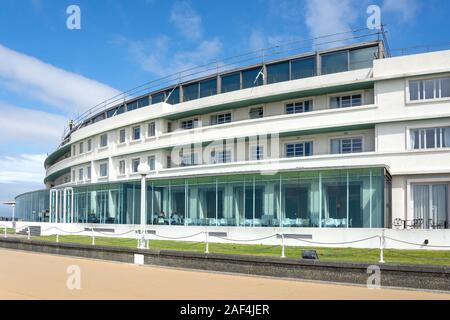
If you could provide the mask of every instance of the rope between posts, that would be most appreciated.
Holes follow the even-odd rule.
[[[63,233],[72,234],[80,234],[84,232],[86,231],[84,230],[83,230],[75,232],[71,232],[60,229],[58,227],[54,227],[55,229]]]
[[[193,235],[182,237],[168,237],[155,234],[153,235],[155,236],[163,239],[174,240],[178,240],[185,239],[197,236],[202,234],[205,232],[200,232],[198,233]]]
[[[450,248],[450,246],[441,246],[437,245],[419,244],[410,242],[396,239],[385,236],[385,239],[389,239],[389,240],[397,242],[411,245],[416,246],[423,247],[440,248]]]
[[[240,240],[236,239],[231,239],[218,236],[212,235],[209,236],[229,241],[238,242],[252,242],[264,240],[272,238],[278,236],[276,235],[272,235],[267,237],[255,239],[247,240],[249,239],[244,239]]]
[[[356,243],[368,241],[374,239],[378,238],[379,240],[380,236],[373,236],[373,237],[357,240],[345,242],[333,243],[318,242],[310,241],[302,239],[294,238],[290,238],[301,242],[310,243],[308,244],[326,245],[342,245]]]
[[[102,234],[102,235],[115,237],[116,236],[122,236],[127,234],[134,233],[139,230],[132,230],[122,233],[105,233],[100,231],[90,230],[89,231],[89,232],[93,232],[92,231],[96,233]]]

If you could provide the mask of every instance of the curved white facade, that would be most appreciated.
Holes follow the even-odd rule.
[[[409,221],[420,220],[423,228],[447,228],[450,220],[450,86],[450,51],[446,51],[391,58],[384,58],[352,68],[352,51],[369,47],[378,48],[378,43],[343,48],[314,54],[316,75],[293,80],[268,83],[270,79],[282,79],[283,73],[271,75],[272,62],[261,66],[265,76],[262,84],[254,87],[222,93],[225,74],[214,75],[217,94],[176,104],[156,103],[110,117],[100,121],[78,128],[71,133],[69,141],[46,160],[47,186],[59,190],[70,187],[91,194],[81,210],[76,198],[74,207],[66,210],[74,213],[76,222],[90,222],[88,216],[103,212],[94,222],[109,223],[138,223],[136,209],[121,201],[119,197],[135,197],[126,188],[118,192],[114,186],[137,183],[140,177],[136,170],[139,162],[148,162],[152,168],[149,180],[148,224],[162,224],[248,226],[359,227],[390,227],[395,220]],[[349,58],[348,71],[323,74],[325,67],[324,57],[347,51]],[[50,212],[63,216],[61,203],[50,197]],[[289,61],[290,78],[293,78],[294,59],[276,62],[283,68],[283,61]],[[188,94],[189,84],[181,84],[178,91],[181,96]],[[24,213],[30,220],[52,219],[45,212],[36,218]],[[120,205],[123,218],[118,219],[118,213],[111,215]],[[242,85],[244,69],[233,72],[240,75]],[[203,183],[212,190],[202,190]],[[109,191],[99,196],[103,189]]]

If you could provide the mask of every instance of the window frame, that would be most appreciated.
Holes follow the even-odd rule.
[[[329,154],[332,155],[345,155],[356,154],[360,154],[365,152],[365,139],[364,135],[358,134],[360,135],[355,135],[339,136],[329,137],[328,142]],[[342,150],[342,143],[340,143],[340,153],[333,153],[332,146],[333,139],[334,140],[345,140],[347,139],[361,139],[361,152],[357,152],[343,153]]]
[[[288,101],[284,103],[284,115],[293,115],[312,112],[314,111],[315,99],[313,98],[309,98],[311,99],[305,99]],[[295,112],[295,105],[298,104],[302,103],[304,109],[304,103],[309,101],[310,102],[309,111],[297,112]],[[292,113],[287,113],[288,105],[294,105],[294,112]]]
[[[147,138],[155,138],[156,136],[156,122],[154,121],[152,121],[147,123]],[[153,126],[153,130],[152,130],[151,131],[151,126]],[[150,133],[153,131],[153,135]]]
[[[99,149],[104,149],[108,147],[108,135],[106,132],[105,134],[101,134],[99,137]],[[104,136],[105,138],[105,145],[102,144],[103,140]]]
[[[315,140],[313,139],[307,139],[305,140],[295,140],[287,141],[283,142],[283,154],[284,158],[292,159],[301,158],[305,158],[314,156],[314,148]],[[287,146],[290,145],[300,145],[298,144],[303,144],[303,156],[288,156],[287,151]],[[311,147],[310,148],[311,154],[306,156],[305,152],[306,148],[305,147],[306,143],[310,143]]]
[[[119,130],[119,139],[118,143],[119,145],[123,145],[127,143],[127,132],[126,128],[123,128]],[[122,137],[122,133],[124,133],[123,135],[123,141],[121,141],[122,139],[121,139]]]
[[[216,113],[214,113],[209,115],[209,121],[210,121],[209,125],[212,126],[223,125],[228,124],[233,122],[233,113],[230,109],[230,111],[224,111]],[[230,120],[229,122],[217,123],[219,122],[213,123],[212,121],[213,117],[216,117],[222,115],[228,115],[226,114],[230,114]]]
[[[408,127],[406,131],[406,137],[407,141],[406,143],[408,151],[420,152],[429,151],[434,151],[445,150],[450,149],[450,147],[442,147],[444,141],[443,136],[444,138],[444,133],[443,129],[450,129],[450,125],[442,123],[442,125],[437,124],[432,126],[420,126]],[[426,148],[428,147],[422,148],[414,149],[411,143],[412,133],[415,131],[421,131],[419,132],[430,130],[432,129],[434,130],[434,143],[435,143],[433,148]],[[439,130],[440,144],[439,148],[437,145],[438,139],[437,140],[438,133],[437,135],[437,130]],[[426,135],[426,131],[424,137],[425,138],[424,143],[427,144]],[[421,143],[422,138],[419,138],[419,147]]]
[[[138,167],[141,162],[141,159],[139,158],[135,158],[131,159],[131,170],[130,170],[132,174],[136,174],[140,173],[138,171]],[[135,168],[135,164],[137,160],[137,165]]]
[[[261,105],[263,106],[252,106],[248,108],[249,119],[251,120],[255,120],[264,118],[265,116],[265,108],[266,110],[265,106]],[[262,116],[260,117],[253,117],[251,116],[252,112],[252,110],[256,110],[257,109],[261,109],[262,111]]]
[[[99,172],[98,176],[100,179],[104,179],[109,177],[109,166],[107,162],[102,162],[104,163],[99,163]],[[105,166],[106,170],[106,175],[102,175],[102,167]]]
[[[156,157],[155,155],[151,155],[147,157],[147,163],[150,168],[150,171],[156,171]],[[153,161],[153,167],[152,169],[151,162],[151,158]]]
[[[139,126],[133,126],[132,129],[132,142],[137,142],[142,140],[142,128],[139,124]],[[139,138],[135,138],[135,130],[138,129],[139,129]]]
[[[406,105],[411,105],[429,103],[433,103],[446,102],[450,101],[450,97],[444,97],[428,99],[425,98],[416,100],[411,100],[411,82],[415,81],[440,80],[447,78],[450,78],[450,74],[443,74],[438,76],[434,75],[418,77],[412,77],[405,80],[405,97]],[[442,82],[439,82],[439,87],[441,97],[442,95]],[[425,83],[424,85],[422,94],[425,94]],[[434,94],[436,97],[436,88],[434,88]],[[420,89],[419,92],[420,95]]]
[[[365,91],[363,90],[359,90],[357,91],[353,91],[336,94],[331,94],[327,95],[328,101],[328,109],[331,110],[345,109],[350,108],[354,108],[361,107],[366,105],[365,96]],[[342,97],[350,96],[352,102],[353,96],[357,96],[355,95],[361,95],[361,105],[354,106],[352,105],[348,107],[342,107]],[[336,108],[332,108],[332,98],[336,98],[339,97],[340,99],[340,107]]]

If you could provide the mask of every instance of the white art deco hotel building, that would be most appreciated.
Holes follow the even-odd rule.
[[[78,224],[135,225],[140,223],[141,186],[138,165],[147,162],[152,171],[147,178],[147,225],[192,226],[211,226],[221,228],[278,228],[365,229],[386,228],[449,229],[450,213],[450,50],[389,58],[385,53],[382,40],[279,59],[208,75],[157,90],[142,96],[115,103],[75,122],[62,143],[45,161],[47,189],[17,196],[17,219],[28,222],[54,222]]]

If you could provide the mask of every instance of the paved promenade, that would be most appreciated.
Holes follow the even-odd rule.
[[[0,299],[190,299],[334,299],[450,299],[450,294],[446,294],[400,290],[372,290],[362,287],[315,283],[265,278],[161,268],[82,259],[6,250],[0,249]],[[81,290],[69,290],[67,284],[70,276],[67,272],[69,266],[77,266],[69,271],[80,270]],[[69,281],[70,286],[77,285],[77,278],[71,277]]]

